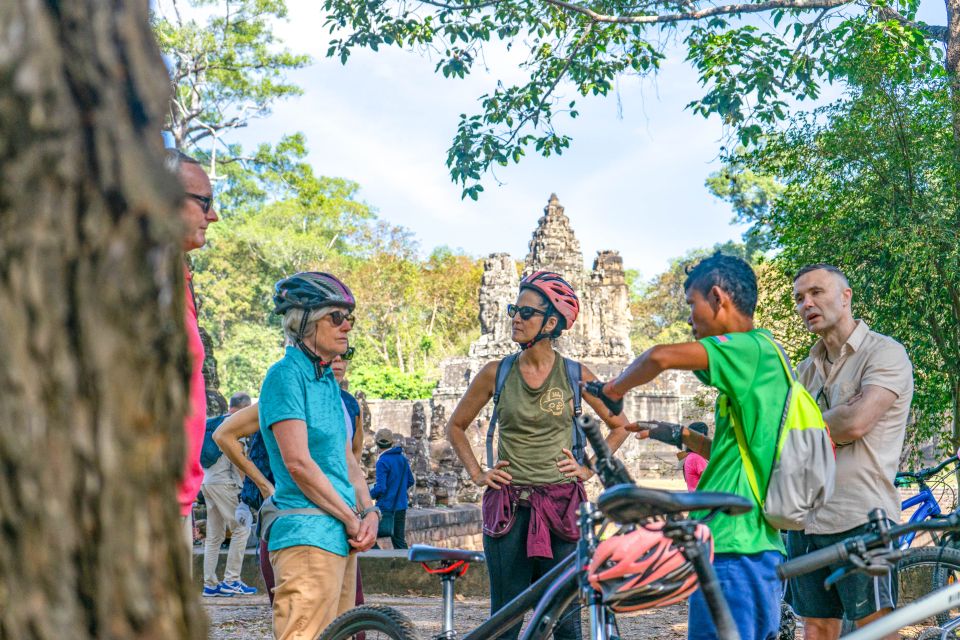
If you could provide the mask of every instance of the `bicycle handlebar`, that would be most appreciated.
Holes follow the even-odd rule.
[[[888,546],[891,557],[899,551],[891,544],[904,534],[920,531],[956,529],[960,527],[960,509],[944,517],[890,527],[883,530],[856,536],[781,564],[777,569],[778,576],[782,579],[796,577],[836,563],[848,561],[852,556],[861,557],[869,551]],[[885,514],[878,509],[880,520],[885,519]],[[882,559],[883,554],[871,558],[875,560]]]
[[[788,579],[809,573],[821,568],[847,560],[849,553],[845,543],[842,542],[804,555],[784,563],[778,567],[777,572],[780,579]]]
[[[924,480],[938,473],[951,464],[960,463],[960,457],[954,455],[940,463],[935,467],[921,470],[916,472],[898,472],[895,477],[895,480],[905,479],[914,480]]]
[[[581,415],[577,420],[587,439],[596,454],[594,464],[595,470],[604,487],[608,488],[620,484],[633,484],[633,481],[622,462],[613,456],[607,444],[600,431],[597,420],[588,415]]]

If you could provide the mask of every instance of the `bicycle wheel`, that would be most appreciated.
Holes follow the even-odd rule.
[[[365,637],[366,640],[420,640],[414,625],[407,616],[396,610],[382,605],[366,605],[352,609],[335,619],[323,632],[319,640],[358,640]]]
[[[897,565],[898,578],[897,583],[897,608],[902,607],[938,589],[953,583],[960,578],[960,551],[946,547],[919,547],[909,549]],[[929,626],[941,626],[951,619],[960,616],[960,606],[936,615],[923,623]]]

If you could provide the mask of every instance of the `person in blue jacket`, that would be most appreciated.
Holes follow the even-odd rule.
[[[408,548],[405,538],[405,524],[408,501],[407,490],[416,483],[410,467],[401,446],[394,446],[394,435],[389,429],[381,429],[376,433],[375,440],[381,452],[376,465],[376,481],[369,493],[381,510],[382,516],[377,535],[381,537],[390,537],[394,549],[404,549]]]

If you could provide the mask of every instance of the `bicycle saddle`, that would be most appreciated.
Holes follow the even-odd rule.
[[[429,562],[445,560],[452,561],[481,562],[486,561],[483,552],[457,549],[451,549],[436,547],[420,544],[415,544],[408,550],[408,560],[412,562]]]
[[[736,515],[748,512],[754,507],[753,503],[739,495],[717,492],[688,492],[659,490],[639,487],[631,484],[624,484],[615,486],[603,492],[597,500],[597,506],[608,517],[621,524],[636,523],[649,518],[699,510],[716,511],[729,515]]]

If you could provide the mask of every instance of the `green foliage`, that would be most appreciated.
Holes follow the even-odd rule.
[[[797,115],[784,132],[769,132],[760,148],[733,158],[733,166],[764,174],[786,187],[769,208],[752,210],[746,218],[765,231],[780,250],[776,263],[787,274],[811,262],[832,262],[845,270],[854,290],[854,311],[876,330],[902,341],[913,361],[916,390],[913,406],[916,422],[909,434],[915,443],[931,437],[948,437],[954,449],[957,444],[957,405],[960,388],[960,246],[957,241],[960,224],[960,179],[950,127],[952,110],[948,85],[943,78],[890,58],[850,70],[857,81],[843,100],[809,114]]]
[[[225,389],[257,391],[268,366],[281,356],[279,319],[271,314],[274,282],[302,269],[333,271],[351,285],[358,299],[355,374],[370,380],[372,397],[420,397],[431,384],[424,381],[443,356],[463,352],[476,332],[476,298],[481,272],[479,261],[442,247],[422,261],[409,231],[376,220],[372,208],[357,199],[358,185],[346,180],[315,175],[306,160],[308,152],[303,134],[295,133],[247,151],[229,137],[253,118],[266,116],[275,102],[301,93],[299,87],[284,80],[286,72],[305,66],[310,59],[284,50],[272,32],[272,23],[287,16],[283,0],[190,0],[186,19],[175,0],[160,0],[152,13],[154,31],[170,67],[174,95],[167,124],[177,146],[205,163],[220,195],[217,206],[222,221],[208,229],[208,247],[192,256],[194,279],[201,302],[200,320],[214,339]],[[446,63],[447,73],[461,73],[455,63]]]
[[[245,391],[253,396],[257,395],[268,368],[282,356],[282,337],[278,328],[252,322],[248,323],[237,323],[223,340],[217,353],[218,367],[221,377],[221,390],[227,396],[239,391]]]
[[[188,2],[190,18],[185,19],[176,0],[158,0],[151,11],[153,31],[170,70],[173,92],[167,130],[173,135],[177,148],[190,149],[202,147],[220,152],[224,134],[245,126],[251,119],[268,115],[275,100],[301,94],[299,87],[284,80],[286,71],[304,67],[310,58],[281,49],[272,29],[272,22],[287,16],[284,0],[192,0]],[[206,20],[199,21],[195,16],[205,16]]]
[[[436,386],[436,380],[427,379],[424,372],[405,373],[395,367],[380,365],[351,366],[349,374],[351,392],[363,391],[368,398],[381,399],[401,399],[405,400],[430,398],[433,390]]]
[[[783,190],[783,186],[768,176],[757,174],[752,170],[736,164],[732,161],[724,164],[722,168],[708,177],[705,182],[707,187],[713,195],[730,203],[734,211],[734,222],[742,224],[760,219],[765,215],[771,203]],[[754,224],[744,236],[748,255],[771,248],[770,232],[761,226]],[[737,151],[741,153],[745,150],[741,147]]]
[[[495,167],[518,162],[530,151],[546,156],[564,153],[572,139],[556,128],[558,116],[577,117],[577,101],[562,96],[607,96],[621,77],[656,74],[663,58],[662,43],[675,35],[679,24],[691,25],[681,36],[706,93],[688,105],[696,114],[719,116],[746,145],[758,142],[764,127],[786,118],[788,101],[818,97],[823,83],[846,77],[859,60],[896,58],[929,68],[942,58],[938,44],[924,36],[940,34],[914,22],[917,6],[915,0],[817,0],[801,3],[779,0],[764,3],[719,5],[701,0],[674,0],[641,4],[619,0],[585,4],[573,2],[518,0],[407,3],[396,0],[357,2],[353,0],[323,0],[332,39],[327,54],[345,63],[356,47],[398,46],[429,53],[437,60],[435,71],[449,78],[465,78],[490,45],[522,51],[525,80],[510,86],[500,83],[480,97],[480,113],[462,114],[446,159],[452,180],[463,185],[462,196],[476,199],[483,190],[481,176]],[[745,19],[742,14],[758,12],[769,20]]]
[[[281,355],[275,347],[281,336],[279,317],[271,314],[274,282],[300,270],[322,270],[335,273],[350,285],[358,300],[357,321],[350,340],[357,349],[353,370],[380,369],[422,378],[402,378],[404,388],[435,373],[440,358],[463,353],[476,334],[476,298],[483,266],[477,260],[444,248],[435,250],[428,259],[420,259],[409,231],[372,219],[370,208],[355,200],[356,185],[338,179],[318,178],[317,208],[307,209],[294,199],[268,204],[260,212],[250,212],[209,228],[207,248],[197,253],[193,261],[194,279],[201,302],[200,321],[209,330],[219,350],[223,381],[257,389],[267,367]],[[380,389],[391,379],[380,377]]]

